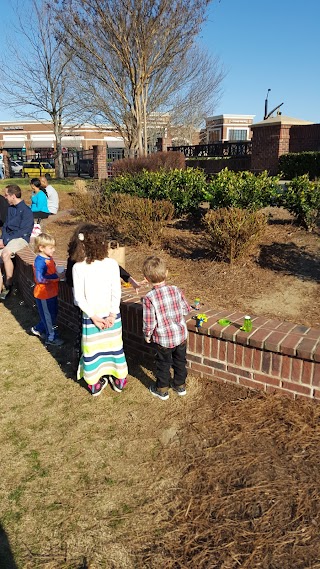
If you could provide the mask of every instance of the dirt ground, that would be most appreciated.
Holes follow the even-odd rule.
[[[265,212],[269,220],[265,234],[249,257],[233,266],[212,260],[206,236],[203,230],[196,226],[191,227],[186,221],[180,221],[172,224],[165,232],[162,242],[158,246],[151,248],[144,245],[126,248],[126,269],[138,280],[142,279],[141,267],[145,257],[155,252],[165,257],[169,270],[169,281],[183,288],[190,302],[196,297],[200,297],[203,310],[210,307],[239,310],[252,315],[257,314],[290,321],[316,327],[320,326],[319,284],[320,280],[319,247],[320,230],[314,233],[309,233],[295,224],[291,215],[283,209],[273,208],[266,208]],[[66,215],[53,222],[47,221],[47,229],[57,237],[57,254],[65,256],[69,235],[78,222],[70,215]],[[71,208],[70,196],[64,194],[62,205],[66,210]]]

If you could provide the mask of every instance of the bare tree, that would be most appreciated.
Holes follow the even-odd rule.
[[[8,108],[13,108],[18,116],[44,120],[49,115],[52,122],[56,144],[56,160],[58,177],[64,178],[62,154],[62,143],[63,125],[73,113],[76,100],[72,84],[71,64],[72,54],[66,52],[63,43],[54,32],[55,16],[48,2],[37,0],[31,0],[29,15],[23,2],[23,10],[16,10],[17,20],[15,32],[11,36],[7,49],[11,57],[2,58],[1,71],[0,102]]]
[[[164,112],[187,105],[192,92],[195,100],[211,99],[224,76],[216,64],[207,75],[209,59],[206,55],[194,49],[197,36],[205,19],[208,0],[57,0],[60,35],[69,50],[73,52],[80,82],[87,87],[87,101],[98,116],[111,123],[122,135],[131,151],[137,150],[140,155],[147,152],[147,132],[148,116],[155,112]]]

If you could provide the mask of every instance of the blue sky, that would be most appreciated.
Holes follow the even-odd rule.
[[[285,115],[320,123],[320,44],[319,40],[320,0],[214,0],[209,9],[209,18],[202,32],[200,40],[207,48],[210,53],[219,57],[227,73],[223,83],[223,95],[213,114],[254,114],[256,122],[263,119],[264,101],[269,87],[269,110],[283,102],[281,110]],[[0,0],[1,17],[0,22],[0,50],[5,55],[5,38],[13,16],[11,0]],[[13,112],[0,108],[0,120],[12,120],[16,118]]]
[[[223,85],[224,93],[214,114],[255,114],[255,123],[263,119],[265,97],[269,87],[269,111],[282,102],[281,113],[289,116],[320,123],[320,46],[319,35],[320,13],[320,0],[219,0],[215,0],[209,8],[209,19],[203,31],[201,40],[212,54],[218,55],[227,72]]]

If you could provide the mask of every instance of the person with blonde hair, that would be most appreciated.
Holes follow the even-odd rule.
[[[149,389],[152,395],[166,401],[169,397],[168,391],[170,386],[180,396],[186,396],[187,363],[186,358],[187,328],[184,316],[190,312],[191,308],[184,296],[183,292],[176,286],[166,284],[167,272],[165,261],[158,256],[150,256],[145,259],[143,266],[143,273],[148,282],[154,286],[143,298],[143,332],[146,343],[153,341],[156,352],[156,385],[152,384]],[[173,366],[173,378],[171,379],[170,370]]]
[[[64,342],[58,337],[56,325],[58,310],[58,290],[60,277],[58,276],[56,266],[52,256],[55,250],[55,238],[47,233],[42,233],[34,239],[34,251],[38,254],[35,259],[33,268],[34,272],[34,279],[36,284],[34,290],[34,295],[40,318],[40,322],[35,326],[31,328],[31,333],[45,340],[47,345],[61,346]]]

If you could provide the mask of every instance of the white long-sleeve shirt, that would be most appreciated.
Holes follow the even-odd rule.
[[[105,317],[110,314],[118,314],[120,310],[121,288],[119,266],[115,259],[106,258],[103,260],[87,264],[86,261],[75,263],[72,270],[74,296],[75,304],[86,314],[90,317],[94,316]]]
[[[49,184],[46,188],[46,190],[48,198],[48,207],[49,211],[51,214],[55,214],[58,212],[59,206],[59,197],[57,192],[53,186]]]

